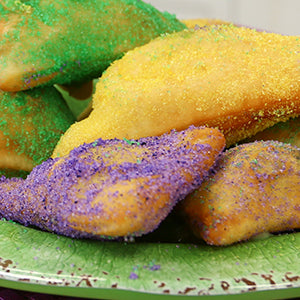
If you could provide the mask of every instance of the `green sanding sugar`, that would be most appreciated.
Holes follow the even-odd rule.
[[[21,170],[4,169],[0,169],[0,177],[3,176],[8,177],[6,178],[19,177],[26,179],[25,178],[28,176],[29,172]]]
[[[94,0],[81,1],[77,0],[62,0],[58,1],[38,0],[19,1],[6,1],[0,4],[0,21],[7,20],[13,15],[18,15],[19,21],[10,31],[5,33],[1,45],[9,47],[10,51],[0,58],[0,71],[13,64],[18,66],[23,77],[24,87],[34,86],[33,82],[51,74],[56,75],[47,85],[57,83],[62,84],[86,80],[99,77],[104,70],[115,60],[119,58],[129,50],[146,43],[163,33],[182,30],[187,27],[170,14],[159,11],[150,5],[138,0],[108,0],[104,1]]]
[[[14,93],[0,92],[0,97],[1,119],[0,130],[7,139],[6,146],[14,145],[16,154],[24,154],[31,158],[36,166],[38,164],[50,157],[60,137],[69,127],[75,121],[73,115],[65,103],[60,94],[54,87],[48,87],[46,88],[37,88],[23,92]]]

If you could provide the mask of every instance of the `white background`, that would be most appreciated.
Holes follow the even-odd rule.
[[[300,0],[144,0],[144,2],[150,3],[160,10],[176,14],[179,19],[202,18],[217,18],[232,22],[278,33],[294,35],[300,35]]]

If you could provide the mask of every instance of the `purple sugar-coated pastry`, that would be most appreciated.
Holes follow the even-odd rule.
[[[114,188],[115,184],[121,181],[130,182],[143,177],[148,188],[138,187],[135,191],[131,190],[127,193],[137,193],[137,197],[148,197],[149,201],[162,190],[169,195],[168,204],[158,213],[145,220],[145,225],[141,231],[132,235],[137,236],[151,231],[156,228],[172,209],[176,203],[200,185],[204,177],[208,174],[210,167],[202,167],[207,165],[208,157],[214,150],[208,143],[196,144],[191,147],[189,141],[181,143],[189,130],[200,130],[192,126],[187,130],[179,132],[174,131],[159,137],[150,137],[142,138],[136,141],[122,140],[104,140],[100,139],[92,143],[83,145],[75,149],[66,157],[50,159],[35,168],[25,180],[17,178],[9,179],[2,177],[0,181],[0,209],[2,217],[27,225],[34,225],[42,229],[77,238],[110,238],[110,237],[92,233],[98,229],[87,232],[73,229],[68,219],[71,215],[79,215],[86,216],[95,215],[105,218],[101,201],[93,202],[98,195]],[[126,202],[126,195],[121,195],[117,190],[109,196],[112,203],[112,214],[115,208],[113,202],[115,198],[124,196]],[[215,160],[218,154],[224,149],[219,149],[215,155]],[[189,181],[183,175],[188,173]],[[159,175],[159,179],[154,177]]]

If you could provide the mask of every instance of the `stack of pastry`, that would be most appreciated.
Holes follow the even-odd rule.
[[[59,132],[57,125],[46,131],[50,134],[65,131],[63,135],[47,145],[41,143],[38,150],[53,151],[52,158],[40,164],[48,155],[36,157],[36,150],[31,150],[29,155],[24,147],[15,152],[27,171],[36,166],[26,179],[2,179],[2,215],[25,224],[31,224],[66,235],[81,237],[114,238],[140,235],[153,231],[181,199],[177,208],[187,220],[195,234],[211,244],[222,245],[244,240],[265,231],[278,231],[299,228],[300,180],[299,148],[286,143],[297,140],[298,125],[286,141],[276,129],[270,136],[271,126],[294,124],[300,114],[300,36],[285,36],[256,30],[217,20],[187,20],[181,22],[167,13],[161,13],[151,6],[138,0],[106,1],[86,0],[84,6],[77,1],[66,0],[49,4],[42,0],[31,3],[5,1],[1,6],[2,55],[0,61],[1,77],[0,88],[11,97],[10,104],[21,95],[53,89],[53,85],[60,85],[66,89],[98,78],[92,98],[90,113],[82,120],[71,125],[73,121],[51,109],[52,116],[69,121]],[[21,143],[13,132],[5,129],[2,134],[12,141],[3,146],[10,156],[13,150],[10,145]],[[32,127],[44,122],[35,120],[29,125],[26,118],[22,127],[27,132],[33,132]],[[34,103],[26,106],[29,111],[36,109]],[[51,120],[50,113],[45,112],[44,118]],[[15,201],[20,203],[12,209],[11,203]],[[270,139],[275,141],[253,141],[258,139]],[[63,13],[70,7],[68,15]]]

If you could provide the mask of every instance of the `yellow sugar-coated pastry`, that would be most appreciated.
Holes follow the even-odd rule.
[[[285,122],[280,122],[271,127],[268,128],[243,141],[244,143],[257,141],[262,140],[274,140],[279,141],[284,143],[288,143],[297,147],[300,148],[300,117],[295,117],[297,118],[292,118]]]
[[[252,29],[230,25],[212,25],[196,30],[187,30],[162,36],[145,45],[128,52],[123,58],[113,63],[98,81],[93,99],[93,110],[88,118],[71,126],[61,139],[54,152],[54,157],[65,154],[75,147],[85,142],[90,142],[99,137],[106,138],[136,138],[161,134],[174,128],[180,130],[187,128],[191,124],[218,128],[225,134],[227,147],[277,123],[300,114],[300,37],[261,32]]]
[[[291,145],[273,141],[260,141],[237,146],[226,151],[214,172],[199,188],[188,196],[181,204],[179,209],[184,215],[195,235],[203,239],[208,243],[214,245],[227,245],[250,238],[261,233],[278,232],[300,228],[300,149]]]
[[[163,33],[178,31],[187,27],[171,14],[160,12],[149,4],[139,0],[61,0],[57,1],[41,0],[29,0],[25,1],[3,0],[0,4],[0,89],[7,91],[16,91],[25,90],[39,85],[68,84],[75,82],[84,82],[100,76],[102,72],[116,59],[120,58],[125,52],[137,46],[142,45]]]
[[[68,155],[54,160],[50,159],[35,168],[25,180],[19,179],[0,179],[0,216],[26,225],[31,224],[46,230],[73,237],[113,238],[142,235],[154,230],[178,202],[200,185],[215,163],[225,146],[225,139],[222,133],[216,129],[191,127],[183,132],[176,131],[157,137],[149,137],[136,140],[119,139],[107,140],[99,139],[90,144],[86,144],[76,148]]]
[[[224,21],[226,20],[216,19],[197,18],[195,19],[185,19],[180,21],[185,24],[188,28],[195,29],[209,25],[219,25],[226,24],[230,24],[233,22]]]
[[[0,174],[7,176],[15,176],[19,173],[30,172],[34,166],[49,158],[60,137],[69,127],[75,120],[73,115],[65,103],[58,91],[53,87],[47,88],[36,88],[29,91],[19,92],[0,92]]]

